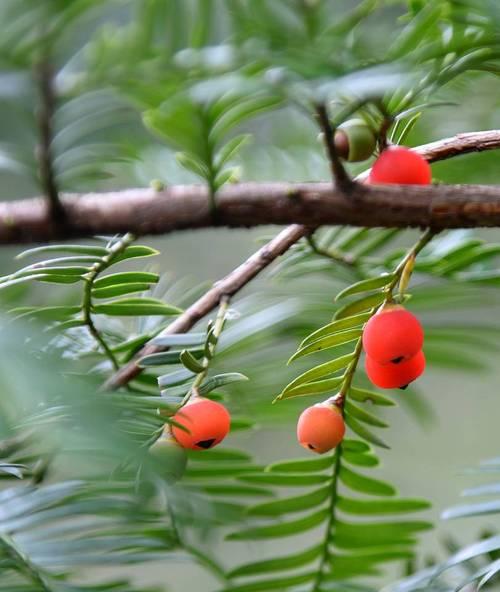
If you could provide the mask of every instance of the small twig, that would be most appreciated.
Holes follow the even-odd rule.
[[[337,250],[331,249],[327,250],[320,247],[317,243],[312,234],[306,235],[306,240],[313,252],[319,255],[329,259],[337,263],[339,263],[352,268],[356,265],[356,259],[351,255],[347,253],[343,253]]]
[[[182,401],[181,406],[186,405],[192,397],[198,396],[199,388],[205,379],[209,370],[211,358],[215,351],[216,344],[208,344],[210,355],[203,358],[201,364],[205,369],[197,375],[190,389]],[[216,339],[219,338],[223,329],[230,301],[230,297],[227,295],[223,295],[220,301],[219,308],[215,322],[213,326],[213,334]]]
[[[205,140],[206,164],[208,174],[206,179],[208,190],[208,202],[211,220],[213,225],[217,227],[219,220],[217,201],[217,190],[216,186],[217,170],[215,162],[214,146],[210,138],[211,124],[204,109],[200,109],[199,113],[202,129],[203,127],[203,136]]]
[[[427,229],[411,249],[407,253],[398,265],[394,271],[392,280],[384,289],[385,297],[383,302],[378,308],[371,311],[374,315],[375,311],[381,309],[393,300],[393,293],[401,279],[402,275],[406,268],[409,261],[416,258],[421,251],[432,239],[436,234],[432,229]],[[342,407],[346,396],[351,386],[352,382],[362,351],[362,338],[359,338],[355,347],[353,359],[347,368],[340,390],[340,394],[342,398]]]
[[[48,60],[43,60],[35,66],[35,78],[37,83],[39,96],[39,106],[37,110],[37,117],[39,132],[39,142],[37,148],[37,155],[40,181],[49,205],[49,217],[56,225],[64,222],[66,215],[64,208],[59,198],[59,193],[53,163],[52,144],[53,134],[53,118],[56,106],[56,99],[54,85],[54,75],[52,66]]]
[[[244,263],[219,282],[166,328],[161,334],[166,335],[187,332],[202,318],[216,307],[224,294],[233,295],[248,283],[265,268],[302,238],[310,234],[312,230],[310,226],[294,224],[286,228],[276,237],[258,251]],[[494,149],[500,147],[500,130],[486,132],[474,132],[460,135],[419,147],[415,150],[430,162],[440,160],[465,153]],[[158,347],[146,344],[131,361],[105,383],[104,388],[116,389],[127,384],[137,376],[142,371],[136,363],[143,356],[164,350]],[[287,194],[290,200],[290,187]]]
[[[352,189],[354,183],[347,173],[338,155],[335,147],[334,138],[335,130],[331,124],[325,104],[318,104],[316,107],[316,117],[320,128],[323,134],[323,139],[330,164],[332,176],[335,183],[341,191],[348,192]]]
[[[110,361],[115,371],[119,370],[119,364],[115,356],[95,325],[91,312],[91,296],[93,280],[86,280],[84,289],[82,306],[83,312],[83,320],[92,336],[103,351]]]
[[[224,187],[217,195],[218,226],[245,227],[274,224],[299,224],[313,228],[323,225],[349,225],[369,227],[433,227],[437,228],[500,227],[500,187],[492,185],[439,185],[417,186],[380,185],[368,188],[356,182],[353,191],[357,199],[345,199],[345,195],[329,183],[243,183]],[[67,213],[66,225],[55,226],[48,217],[45,198],[37,198],[0,202],[0,244],[44,242],[71,237],[87,238],[99,234],[111,235],[132,232],[137,236],[165,234],[176,231],[214,226],[207,203],[207,189],[201,185],[170,186],[160,192],[147,187],[104,193],[91,193],[63,196],[63,203]],[[500,148],[500,129],[461,134],[415,148],[428,162],[435,162],[474,152],[481,152]],[[366,171],[355,179],[362,181],[368,176]]]
[[[19,549],[12,537],[5,533],[0,535],[0,546],[10,561],[19,567],[19,571],[23,573],[41,592],[54,592],[54,590],[47,580],[45,571],[31,562],[29,558]]]
[[[332,470],[332,494],[330,500],[328,511],[328,520],[326,525],[324,542],[319,565],[317,569],[311,592],[319,592],[321,588],[325,574],[325,570],[327,567],[331,557],[330,542],[330,537],[333,526],[336,520],[336,511],[338,496],[338,482],[343,450],[342,443],[335,448],[335,461]],[[343,405],[340,412],[343,414]]]
[[[234,295],[294,244],[308,233],[308,229],[300,225],[292,225],[281,232],[277,236],[224,278],[217,283],[164,330],[158,335],[163,336],[187,332],[200,320],[218,306],[222,298]],[[134,357],[130,362],[123,367],[105,383],[104,388],[115,389],[127,384],[143,371],[137,364],[139,359],[147,355],[165,350],[165,348],[147,344]]]
[[[91,271],[86,276],[82,304],[83,320],[92,336],[103,351],[110,361],[115,371],[119,370],[120,366],[116,357],[95,325],[92,316],[92,291],[94,282],[98,275],[107,269],[114,259],[128,247],[136,238],[131,234],[127,234],[121,239],[116,242],[110,249],[107,255],[93,265]]]
[[[394,121],[393,117],[387,110],[385,106],[382,101],[378,101],[377,106],[383,117],[378,134],[378,147],[380,152],[384,151],[388,146],[388,133],[390,128]]]
[[[362,338],[359,338],[353,353],[353,358],[347,368],[338,394],[330,400],[338,407],[343,416],[345,403],[362,353]],[[381,307],[383,307],[392,297],[392,293],[399,281],[408,261],[416,256],[432,238],[434,234],[431,230],[427,230],[405,256],[395,269],[394,274],[394,278],[386,289],[386,297]],[[338,495],[338,474],[341,466],[342,450],[342,443],[336,447],[332,479],[332,492],[329,509],[329,517],[326,529],[326,533],[330,533],[336,517],[336,506]],[[330,548],[328,542],[324,545],[321,557],[315,580],[313,585],[312,592],[318,592],[321,588],[323,581],[325,567],[329,562],[331,554]],[[372,309],[372,313],[376,313],[376,309]]]
[[[393,118],[386,116],[383,120],[379,130],[378,137],[378,147],[380,152],[384,151],[388,146],[388,140],[387,135],[390,128],[393,122]]]

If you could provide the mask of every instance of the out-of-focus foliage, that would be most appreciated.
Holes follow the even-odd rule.
[[[500,538],[495,529],[489,528],[482,532],[478,541],[459,549],[455,542],[449,545],[450,556],[441,562],[430,568],[416,572],[406,579],[388,587],[386,592],[413,592],[427,590],[468,590],[472,586],[477,590],[490,588],[495,589],[498,584],[498,575],[500,571]],[[464,490],[461,496],[468,498],[466,502],[446,509],[442,515],[442,520],[468,519],[486,516],[490,519],[498,515],[500,504],[498,497],[500,490],[500,482],[488,482]],[[499,458],[492,458],[481,462],[480,466],[467,472],[477,477],[497,475],[499,470]]]

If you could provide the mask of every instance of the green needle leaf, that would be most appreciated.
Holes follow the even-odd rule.
[[[243,565],[229,572],[228,576],[231,578],[260,574],[289,569],[293,569],[314,562],[321,554],[322,550],[322,544],[293,555],[278,557],[275,559],[267,560]]]
[[[278,398],[284,395],[291,390],[300,385],[311,382],[318,379],[329,375],[348,366],[353,358],[353,353],[351,353],[320,365],[302,374],[287,385],[281,394]]]
[[[339,478],[346,486],[355,491],[380,496],[392,496],[396,494],[396,491],[394,487],[388,483],[362,475],[344,467],[346,466],[341,466],[339,473]]]
[[[359,436],[365,440],[373,444],[382,448],[391,449],[385,442],[362,425],[350,415],[346,414],[345,417],[345,421],[349,428]]]
[[[358,313],[376,308],[382,304],[386,297],[384,293],[379,292],[354,301],[338,309],[335,315],[335,320],[341,319],[352,316]]]
[[[340,496],[338,499],[338,507],[341,511],[355,515],[377,515],[406,513],[426,510],[430,508],[431,504],[425,500],[415,499],[374,500],[364,500],[347,498]]]
[[[252,516],[279,516],[284,514],[291,513],[313,508],[321,504],[328,499],[331,493],[330,485],[310,492],[304,495],[295,497],[283,498],[278,500],[257,505],[248,508],[247,513]]]
[[[394,274],[387,274],[376,278],[372,278],[358,282],[346,288],[339,293],[337,295],[335,299],[337,301],[349,296],[360,293],[373,290],[387,286],[394,278]]]
[[[121,272],[99,277],[93,283],[95,289],[105,288],[105,287],[121,285],[128,283],[136,284],[137,283],[144,283],[148,284],[157,283],[159,280],[159,275],[155,273],[145,272]]]
[[[325,336],[315,341],[310,343],[303,348],[299,350],[289,359],[288,364],[297,359],[304,356],[335,347],[354,341],[361,337],[362,333],[362,329],[351,329],[348,330]]]
[[[329,509],[323,509],[319,511],[297,520],[287,522],[283,522],[266,526],[251,528],[230,534],[225,538],[228,540],[260,540],[272,538],[279,538],[287,536],[294,536],[312,529],[321,524],[325,521],[329,514]]]
[[[363,313],[332,322],[325,326],[315,331],[303,340],[298,349],[302,349],[306,346],[324,336],[329,335],[348,329],[362,325],[371,318],[372,314],[369,312],[367,313]]]
[[[331,468],[335,460],[335,456],[333,453],[329,455],[324,455],[318,458],[306,459],[288,460],[274,463],[265,468],[267,472],[280,472],[285,473],[290,472],[294,472],[298,473],[303,472],[305,473],[322,471]]]

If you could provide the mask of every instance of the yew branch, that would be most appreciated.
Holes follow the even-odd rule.
[[[170,187],[158,192],[151,189],[135,189],[106,193],[61,196],[61,200],[66,214],[64,222],[56,225],[52,223],[43,198],[0,203],[0,245],[27,242],[44,242],[72,237],[84,238],[99,234],[111,234],[131,232],[137,236],[214,226],[245,227],[273,224],[280,225],[298,223],[308,226],[341,225],[396,227],[432,227],[436,229],[464,227],[500,227],[500,186],[443,185],[435,186],[401,186],[393,185],[370,187],[357,183],[350,190],[350,199],[346,199],[342,191],[327,183],[245,183],[227,187],[218,194],[218,216],[215,222],[210,210],[207,188],[198,185]],[[489,150],[500,147],[500,130],[464,134],[422,146],[416,150],[431,162],[471,152]]]
[[[201,319],[217,307],[222,297],[226,295],[233,295],[249,282],[259,273],[300,239],[310,234],[319,222],[312,227],[294,224],[285,229],[269,243],[254,254],[243,264],[219,282],[162,332],[162,335],[187,332]],[[471,152],[488,150],[500,147],[500,131],[488,131],[463,134],[419,147],[416,150],[431,162]],[[141,372],[136,360],[144,356],[161,351],[159,347],[147,344],[131,361],[111,377],[105,384],[105,388],[114,389],[127,384]],[[408,190],[412,188],[397,188],[404,201],[408,200]],[[440,186],[439,191],[449,196],[455,195],[447,186]],[[496,208],[496,216],[500,213],[500,189]],[[422,207],[422,216],[429,215],[429,208]],[[348,201],[354,203],[355,209],[361,205],[352,198]],[[373,216],[374,212],[370,209],[367,216]],[[344,198],[342,202],[348,206]],[[435,212],[439,217],[439,209]],[[361,187],[358,183],[355,188]]]

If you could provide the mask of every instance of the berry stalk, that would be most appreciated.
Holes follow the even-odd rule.
[[[127,233],[110,248],[109,253],[98,262],[93,265],[91,270],[86,276],[85,281],[82,304],[83,321],[87,326],[90,333],[94,339],[101,348],[110,361],[115,371],[119,369],[119,363],[111,349],[102,335],[95,325],[92,316],[92,291],[94,283],[100,273],[104,271],[111,265],[115,258],[125,250],[131,243],[135,241],[135,237],[132,233]]]
[[[379,309],[373,308],[370,312],[372,316],[380,309],[392,301],[394,291],[408,269],[408,264],[413,262],[422,249],[431,241],[435,232],[428,228],[398,265],[395,270],[393,279],[386,288],[386,296]],[[361,336],[356,343],[353,358],[346,371],[338,394],[330,399],[331,403],[335,404],[343,418],[345,404],[361,355],[363,347]],[[334,451],[335,459],[332,472],[332,490],[329,507],[329,517],[325,532],[329,534],[336,521],[336,509],[338,497],[338,476],[341,465],[343,449],[341,442]],[[326,536],[316,576],[312,587],[311,592],[320,592],[323,582],[325,571],[331,558],[331,553],[328,542],[330,537]],[[406,284],[413,269],[412,265],[405,279]]]
[[[386,306],[393,301],[393,293],[404,276],[405,282],[407,284],[411,273],[405,275],[405,271],[408,271],[408,263],[411,267],[410,273],[413,269],[413,264],[417,256],[436,234],[432,229],[427,229],[415,244],[408,252],[398,265],[393,274],[393,278],[385,289],[385,299],[379,307],[371,309],[370,313],[372,317],[377,311],[381,310]],[[338,396],[338,406],[343,409],[344,402],[352,382],[362,351],[362,337],[360,337],[356,344],[353,359],[347,369]]]
[[[181,406],[182,407],[188,403],[192,397],[198,396],[198,389],[205,379],[207,375],[210,366],[210,362],[213,357],[220,336],[224,327],[226,317],[230,302],[230,296],[223,296],[220,301],[218,312],[212,329],[213,341],[209,340],[207,346],[209,350],[208,354],[202,359],[201,363],[204,368],[204,371],[198,374],[191,387],[191,388],[183,399]]]

